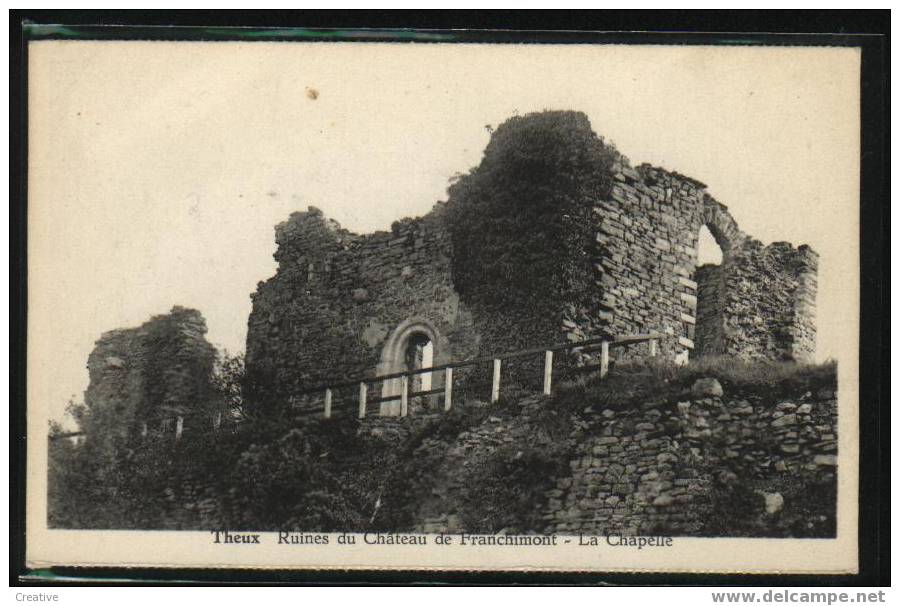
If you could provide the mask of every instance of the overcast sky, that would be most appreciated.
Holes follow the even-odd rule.
[[[858,181],[858,53],[851,49],[484,45],[261,43],[32,42],[29,54],[29,351],[30,397],[58,419],[72,394],[79,400],[87,384],[86,359],[103,331],[137,325],[177,304],[200,309],[208,321],[210,341],[232,352],[243,350],[252,291],[274,272],[274,226],[293,212],[314,204],[348,229],[363,232],[386,228],[399,217],[423,214],[445,196],[449,177],[477,165],[493,127],[512,115],[545,109],[584,110],[596,130],[636,164],[649,162],[708,183],[710,193],[729,208],[743,230],[766,243],[778,240],[809,244],[820,253],[818,358],[836,356],[844,347],[838,326],[848,326],[856,306]]]

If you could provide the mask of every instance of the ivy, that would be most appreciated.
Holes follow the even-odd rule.
[[[453,250],[451,269],[455,287],[465,302],[484,312],[483,317],[499,316],[521,321],[519,326],[483,326],[488,341],[502,339],[504,343],[524,346],[558,336],[547,332],[557,328],[562,301],[588,305],[596,295],[590,255],[595,240],[591,216],[592,202],[609,197],[612,182],[611,169],[618,152],[596,135],[584,113],[567,111],[547,111],[509,119],[495,131],[479,166],[455,181],[448,190],[447,219]]]

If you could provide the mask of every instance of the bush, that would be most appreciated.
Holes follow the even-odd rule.
[[[513,533],[536,532],[544,527],[542,518],[546,492],[553,484],[557,476],[567,471],[570,451],[564,446],[556,444],[542,447],[509,445],[498,449],[482,460],[472,461],[465,478],[463,493],[459,496],[462,507],[462,521],[467,531],[491,534],[503,530]]]
[[[723,475],[707,469],[711,482],[710,489],[704,496],[697,499],[692,507],[691,517],[701,522],[695,535],[707,537],[831,538],[836,537],[836,479],[834,475],[823,477],[807,472],[799,472],[786,476],[773,476],[766,478],[758,478],[745,470],[737,470],[733,479],[723,482]],[[773,515],[766,514],[764,493],[780,493],[784,500],[783,510]]]

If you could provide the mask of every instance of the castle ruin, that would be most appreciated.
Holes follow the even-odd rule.
[[[215,347],[206,340],[207,325],[199,311],[176,305],[169,313],[155,316],[138,327],[112,330],[103,334],[87,360],[90,382],[83,398],[90,413],[84,420],[88,425],[84,430],[94,435],[113,435],[123,438],[151,433],[178,433],[204,429],[215,406],[216,396],[210,383],[216,356]]]
[[[278,270],[253,295],[240,397],[259,411],[273,405],[294,413],[290,426],[261,423],[255,431],[222,431],[223,413],[234,418],[227,395],[212,381],[216,356],[199,311],[177,307],[137,327],[104,332],[87,361],[90,377],[81,424],[89,450],[50,449],[58,457],[143,453],[160,458],[159,436],[212,436],[210,440],[182,440],[166,466],[129,467],[142,475],[99,476],[98,484],[127,505],[117,510],[88,501],[76,514],[61,497],[48,515],[62,528],[96,523],[93,511],[102,510],[104,523],[131,528],[146,503],[152,523],[162,528],[234,528],[234,516],[253,527],[299,527],[296,516],[310,529],[368,530],[375,521],[421,532],[497,531],[511,528],[472,504],[474,491],[506,516],[506,498],[484,471],[516,486],[532,485],[535,516],[516,521],[522,532],[655,534],[659,528],[687,535],[725,536],[748,527],[721,528],[711,495],[737,495],[746,502],[753,536],[786,530],[798,536],[834,536],[837,405],[833,367],[800,372],[799,383],[725,392],[716,379],[704,378],[652,396],[629,394],[635,376],[620,372],[576,396],[575,407],[534,394],[509,399],[510,406],[490,406],[463,430],[459,416],[437,432],[423,431],[436,415],[415,413],[400,422],[399,379],[372,381],[373,377],[521,350],[573,344],[572,352],[558,361],[570,370],[591,369],[597,354],[576,346],[586,340],[652,333],[666,337],[615,350],[613,364],[652,354],[682,363],[703,356],[728,356],[748,360],[806,361],[814,354],[817,255],[809,247],[777,242],[766,246],[742,232],[725,206],[713,199],[700,182],[647,164],[635,167],[593,132],[585,115],[574,112],[544,112],[511,119],[496,129],[478,167],[451,183],[447,198],[423,217],[397,221],[388,232],[354,235],[313,207],[276,226]],[[381,390],[380,416],[360,419],[360,425],[330,422],[330,391],[315,389],[315,406],[304,406],[304,391],[353,379],[364,418],[367,389]],[[407,404],[427,408],[439,402],[444,372],[411,374]],[[454,384],[471,391],[460,399],[472,410],[484,396],[475,368],[460,366]],[[723,251],[721,264],[698,266],[698,238],[705,225]],[[540,368],[503,369],[520,395]],[[789,526],[768,505],[775,497],[795,508],[784,520],[801,520],[803,527]],[[308,490],[311,478],[337,478],[332,494]],[[81,495],[83,475],[73,475],[62,495]],[[297,431],[293,421],[320,419],[309,432]],[[354,474],[316,475],[334,467]],[[353,392],[338,396],[356,405]],[[374,506],[371,486],[380,486]]]
[[[681,362],[704,355],[728,355],[748,359],[807,360],[814,354],[817,254],[808,247],[776,242],[766,246],[741,231],[728,209],[708,194],[704,183],[646,164],[635,167],[594,133],[586,116],[576,112],[543,112],[510,119],[495,130],[480,165],[449,187],[449,198],[423,217],[395,222],[391,231],[360,235],[347,231],[316,208],[294,213],[276,228],[278,272],[257,287],[249,320],[246,357],[248,377],[287,396],[324,381],[411,370],[476,356],[600,337],[656,332],[669,336],[659,343],[660,355]],[[698,237],[706,225],[723,252],[721,265],[698,266]],[[397,414],[390,404],[382,404],[382,414]],[[438,372],[419,381],[442,381]],[[647,355],[635,347],[628,355]]]

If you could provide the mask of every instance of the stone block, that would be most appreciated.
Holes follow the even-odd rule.
[[[721,385],[717,379],[708,377],[697,379],[691,387],[691,394],[695,397],[701,398],[706,397],[719,397],[723,396],[724,392]]]
[[[680,276],[678,278],[678,283],[683,286],[692,290],[697,290],[698,286],[697,282],[686,277]]]
[[[784,497],[779,493],[766,493],[761,493],[764,498],[765,506],[765,510],[768,515],[774,515],[782,510],[784,503]]]
[[[771,422],[771,427],[782,427],[795,424],[797,423],[797,418],[796,414],[786,414],[782,416],[777,418]]]
[[[662,452],[657,457],[657,463],[661,464],[678,462],[678,457],[672,453],[666,452]]]
[[[667,507],[671,505],[674,501],[673,496],[665,494],[658,496],[653,500],[652,505],[656,507]]]
[[[823,466],[837,466],[837,455],[815,455],[813,461],[816,465]]]

